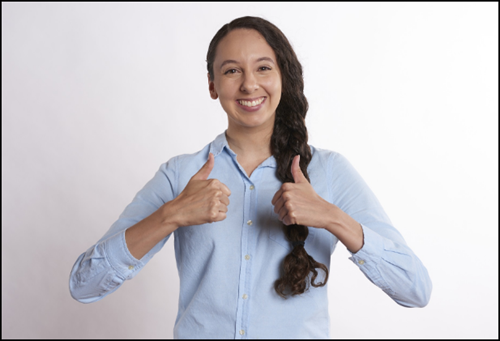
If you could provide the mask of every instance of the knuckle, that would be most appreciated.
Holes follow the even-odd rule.
[[[293,188],[293,184],[291,183],[285,183],[282,185],[282,189],[285,191],[288,191],[292,189]]]
[[[216,212],[212,210],[209,213],[209,217],[208,217],[210,221],[210,222],[214,222],[216,220],[217,216],[217,212]]]
[[[286,201],[290,200],[292,197],[292,196],[290,192],[286,192],[282,194],[282,198]]]
[[[291,202],[289,201],[288,201],[284,204],[285,208],[289,211],[292,211],[293,210],[293,206]]]
[[[220,181],[216,179],[212,179],[211,178],[210,183],[211,188],[219,188],[220,186]]]

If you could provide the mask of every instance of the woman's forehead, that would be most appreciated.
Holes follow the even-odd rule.
[[[235,29],[228,33],[220,42],[217,47],[214,64],[220,65],[226,61],[229,60],[236,62],[243,62],[252,61],[257,62],[266,58],[276,62],[275,54],[273,50],[262,35],[258,31],[251,29]]]

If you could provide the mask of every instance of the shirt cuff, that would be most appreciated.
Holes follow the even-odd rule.
[[[125,238],[125,230],[105,240],[106,257],[111,266],[117,273],[120,276],[124,279],[131,279],[139,272],[143,265],[141,261],[132,256],[128,249]]]
[[[348,258],[375,284],[383,289],[388,289],[387,284],[379,272],[377,265],[380,264],[384,250],[384,238],[366,226],[361,224],[363,230],[364,240],[363,247],[358,252],[354,253],[350,252],[352,256]]]

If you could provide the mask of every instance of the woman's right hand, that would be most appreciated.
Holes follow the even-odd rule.
[[[182,192],[173,200],[168,203],[168,211],[167,215],[169,220],[172,219],[178,227],[183,226],[198,225],[220,221],[226,218],[227,207],[229,204],[229,197],[231,193],[228,187],[216,179],[207,179],[214,166],[214,156],[210,152],[208,161],[204,165],[190,180]]]

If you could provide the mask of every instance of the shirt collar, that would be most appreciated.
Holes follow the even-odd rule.
[[[211,143],[210,148],[210,152],[216,157],[225,149],[235,160],[237,155],[231,150],[227,142],[225,131],[217,136],[215,140]],[[276,161],[274,157],[275,156],[271,156],[263,162],[259,167],[267,167],[276,168]]]
[[[226,138],[225,131],[224,132],[217,136],[215,140],[211,143],[210,148],[210,153],[211,153],[216,157],[221,153],[225,146],[230,155],[231,155],[235,157],[236,155],[229,147],[228,143]]]

